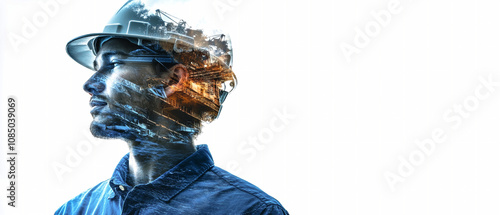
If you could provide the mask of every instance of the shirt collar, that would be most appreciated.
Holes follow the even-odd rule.
[[[109,184],[113,192],[110,192],[108,199],[113,199],[116,195],[123,194],[130,190],[130,186],[126,183],[126,181],[128,174],[128,169],[129,153],[127,153],[120,161],[116,167],[110,180],[109,179]],[[125,190],[118,189],[122,187],[127,189]]]
[[[166,202],[183,190],[197,179],[209,169],[215,165],[207,145],[203,144],[196,147],[197,151],[196,151],[188,157],[172,168],[153,181],[144,186],[151,186],[152,190],[156,193],[156,197]],[[109,198],[113,198],[115,194],[126,193],[133,188],[126,183],[126,181],[128,174],[128,168],[129,154],[126,154],[120,161],[115,170],[110,180],[110,186],[114,192],[110,194]],[[124,190],[120,189],[120,186],[123,186]]]

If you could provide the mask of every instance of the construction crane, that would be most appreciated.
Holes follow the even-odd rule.
[[[177,25],[175,29],[176,30],[172,29],[175,27],[171,24],[172,25],[167,24],[167,26],[166,26],[169,31],[173,30],[179,33],[184,34],[186,33],[185,30],[187,23],[183,20],[176,17],[163,11],[159,9],[156,10],[156,15],[161,18],[161,14],[162,15],[170,20]],[[177,19],[179,21],[176,21]],[[175,18],[176,20],[174,20]]]

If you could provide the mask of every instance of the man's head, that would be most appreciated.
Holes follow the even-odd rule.
[[[84,89],[92,95],[91,103],[94,120],[91,128],[94,135],[101,137],[118,137],[128,139],[142,137],[174,139],[179,138],[191,138],[199,132],[202,122],[209,122],[216,118],[227,95],[236,86],[236,79],[231,68],[232,50],[229,38],[223,34],[208,36],[201,30],[190,27],[184,20],[180,20],[157,8],[159,5],[137,0],[130,0],[113,17],[102,33],[84,35],[69,42],[67,46],[67,52],[75,61],[95,71],[94,75],[85,84]]]

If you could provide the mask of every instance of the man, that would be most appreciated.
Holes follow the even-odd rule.
[[[169,14],[156,8],[148,8],[151,2],[128,1],[117,13],[105,28],[104,33],[84,35],[69,42],[67,48],[68,54],[79,63],[96,71],[84,85],[84,90],[91,95],[90,103],[93,120],[90,128],[93,135],[100,138],[120,138],[128,144],[130,153],[124,156],[117,166],[111,178],[82,193],[60,207],[55,214],[289,214],[278,201],[251,184],[215,166],[207,145],[194,146],[194,138],[200,133],[202,121],[209,122],[218,116],[222,104],[230,90],[235,86],[236,80],[231,68],[231,47],[224,34],[213,37],[205,36],[202,30],[189,28],[183,20],[174,21]],[[167,17],[174,22],[165,22],[162,17]]]

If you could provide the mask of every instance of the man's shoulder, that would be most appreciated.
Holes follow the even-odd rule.
[[[76,196],[62,205],[54,214],[82,214],[82,210],[86,210],[90,207],[96,207],[99,200],[107,195],[111,190],[109,184],[110,179],[108,179],[103,181],[81,193]]]
[[[264,203],[269,204],[279,204],[279,202],[275,199],[256,186],[249,182],[237,176],[232,174],[225,170],[216,166],[214,166],[210,171],[212,172],[230,186],[236,188],[235,192],[241,192],[246,193],[253,196],[258,199]]]
[[[253,213],[258,212],[261,214],[289,214],[283,207],[280,202],[256,186],[247,181],[232,174],[221,168],[215,166],[210,169],[200,178],[200,182],[217,189],[218,198],[222,199],[226,199],[226,202],[231,202],[233,207],[239,204],[244,207],[251,206]]]

